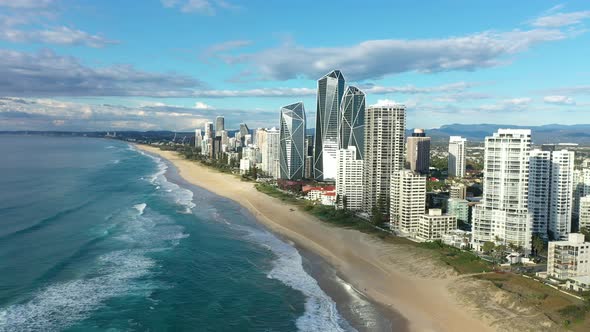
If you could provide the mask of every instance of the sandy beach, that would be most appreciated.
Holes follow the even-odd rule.
[[[529,309],[516,306],[506,309],[514,301],[503,292],[486,283],[464,276],[458,276],[456,272],[417,248],[387,243],[370,235],[357,231],[332,226],[318,220],[306,213],[256,190],[253,183],[241,181],[237,177],[222,173],[185,159],[172,152],[145,145],[136,145],[140,149],[158,155],[168,160],[176,166],[181,177],[190,183],[204,188],[221,196],[234,200],[249,210],[257,219],[271,230],[292,241],[299,247],[319,255],[331,265],[345,281],[371,299],[407,319],[409,331],[483,331],[532,330],[536,331],[555,328],[551,323],[529,311],[525,319],[518,314]]]

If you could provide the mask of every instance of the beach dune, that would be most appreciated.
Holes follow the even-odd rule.
[[[254,188],[254,184],[184,159],[174,152],[160,150],[154,147],[143,145],[137,145],[140,149],[160,156],[168,160],[176,166],[181,176],[189,182],[237,202],[249,210],[259,221],[275,232],[294,242],[298,246],[311,251],[319,255],[335,268],[343,279],[369,298],[402,315],[408,322],[408,329],[412,331],[494,331],[490,318],[479,315],[473,310],[466,310],[464,300],[460,300],[450,289],[452,284],[461,281],[454,271],[434,260],[414,252],[405,250],[358,231],[331,226],[279,200],[259,192]]]

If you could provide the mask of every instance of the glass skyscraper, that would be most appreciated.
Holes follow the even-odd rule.
[[[294,104],[288,105],[281,108],[280,123],[280,149],[279,153],[280,167],[280,179],[297,180],[302,179],[304,175],[305,149],[305,135],[306,123],[304,104],[299,102]]]
[[[345,92],[341,104],[340,120],[338,124],[338,143],[339,149],[348,149],[349,146],[354,146],[356,150],[356,159],[363,160],[364,150],[364,138],[365,116],[365,94],[360,90],[353,86],[348,86]]]
[[[339,70],[334,70],[318,80],[317,105],[315,136],[314,163],[313,171],[315,179],[319,181],[328,180],[334,180],[336,177],[337,163],[338,138],[338,126],[340,109],[340,105],[344,92],[345,80],[342,74]]]

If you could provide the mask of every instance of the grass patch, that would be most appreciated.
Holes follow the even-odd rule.
[[[462,250],[452,246],[446,245],[439,241],[435,241],[433,242],[426,242],[417,244],[419,247],[432,250],[436,253],[439,259],[459,273],[464,274],[478,273],[491,271],[492,267],[490,263],[480,258],[471,252]]]
[[[582,301],[563,293],[537,281],[514,274],[510,273],[490,273],[483,275],[476,276],[479,279],[491,281],[495,285],[505,291],[509,292],[518,296],[519,301],[522,305],[534,307],[555,322],[574,331],[590,331],[590,321],[589,317],[590,307],[587,302]]]

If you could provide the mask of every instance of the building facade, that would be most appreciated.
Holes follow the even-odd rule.
[[[467,195],[466,186],[463,184],[458,184],[450,187],[450,198],[466,199],[466,193]]]
[[[530,251],[532,234],[532,220],[528,212],[529,159],[531,142],[531,131],[526,129],[499,129],[493,136],[485,138],[484,174],[483,181],[483,197],[481,203],[473,208],[473,245],[476,250],[480,250],[483,243],[488,241],[512,244],[523,247],[526,251]]]
[[[401,170],[396,172],[392,175],[391,186],[391,192],[390,215],[392,227],[408,234],[415,234],[418,230],[418,223],[421,215],[425,214],[426,204],[426,177],[416,172],[409,170]]]
[[[348,86],[342,99],[338,132],[338,143],[339,149],[347,149],[351,146],[354,146],[357,154],[356,159],[362,160],[364,153],[364,135],[365,113],[365,94],[360,90],[353,86]]]
[[[415,129],[411,136],[407,138],[407,162],[410,170],[423,174],[428,174],[430,166],[430,152],[431,138],[427,137],[423,129]]]
[[[367,108],[365,115],[365,140],[363,186],[363,211],[370,215],[374,206],[380,206],[384,214],[389,214],[390,190],[391,177],[394,173],[404,168],[404,141],[406,117],[405,118],[406,108],[402,105],[388,105],[384,106],[376,105]]]
[[[590,195],[590,168],[585,168],[578,170],[574,170],[573,181],[574,181],[573,198],[573,216],[578,219],[578,214],[580,210],[580,200],[582,197]]]
[[[418,225],[416,233],[416,239],[424,241],[431,241],[442,240],[443,236],[457,229],[457,220],[455,216],[442,214],[442,210],[438,209],[430,209],[427,214],[420,215],[418,221]]]
[[[304,176],[304,154],[305,156],[304,145],[306,124],[305,111],[302,101],[294,104],[288,105],[281,108],[280,123],[280,149],[279,153],[280,167],[280,178],[290,180],[301,180]]]
[[[267,131],[266,138],[266,145],[263,151],[262,162],[263,166],[262,170],[269,176],[275,178],[279,178],[280,169],[279,165],[280,155],[280,134],[278,129],[273,127]]]
[[[544,148],[543,150],[535,149],[531,151],[530,162],[528,205],[533,224],[533,233],[545,239],[566,240],[571,230],[571,222],[573,205],[574,163],[574,152],[566,150],[556,150]]]
[[[447,210],[449,215],[453,215],[458,219],[456,220],[465,223],[469,223],[469,203],[467,200],[458,198],[450,198],[447,202]]]
[[[340,109],[340,105],[344,92],[345,80],[342,74],[339,70],[334,70],[318,80],[316,117],[315,136],[314,163],[313,171],[315,179],[319,181],[330,180],[334,180],[336,176],[336,156],[338,148],[338,125]]]
[[[337,154],[338,168],[336,179],[337,207],[343,209],[358,211],[362,209],[363,181],[363,160],[358,158],[358,155],[355,146],[351,146],[346,149],[339,149]]]
[[[590,242],[584,242],[584,235],[579,233],[569,233],[567,241],[555,241],[549,242],[548,248],[547,267],[547,274],[551,277],[560,280],[565,280],[573,277],[590,276]]]
[[[580,230],[585,229],[590,231],[590,196],[585,196],[580,199],[578,216],[579,214],[579,228]]]
[[[195,145],[193,145],[197,148],[201,148],[202,146],[202,142],[203,138],[201,129],[196,129],[195,132]]]
[[[454,177],[465,177],[466,161],[465,149],[466,139],[459,136],[450,136],[449,142],[448,155],[448,175]]]
[[[221,136],[221,132],[225,130],[224,121],[224,117],[222,116],[218,116],[216,117],[215,128],[215,135],[216,137],[220,137]]]

